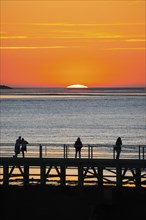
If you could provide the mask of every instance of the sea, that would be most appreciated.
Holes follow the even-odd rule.
[[[14,143],[19,135],[26,139],[30,143],[36,143],[73,144],[79,136],[84,144],[115,144],[116,139],[120,136],[125,145],[146,145],[146,89],[142,87],[139,88],[94,88],[78,89],[56,88],[23,88],[1,89],[0,108],[0,120],[1,124],[0,139],[0,143]]]
[[[15,140],[20,136],[29,142],[25,157],[40,157],[39,148],[40,144],[43,146],[42,157],[49,158],[64,158],[64,145],[67,146],[66,157],[71,158],[75,157],[74,143],[79,136],[83,144],[81,158],[87,158],[91,157],[91,150],[88,146],[92,146],[93,152],[93,158],[114,158],[114,154],[113,147],[118,137],[121,137],[123,145],[120,159],[144,159],[146,152],[146,92],[145,88],[98,88],[78,89],[56,88],[15,88],[11,89],[1,89],[0,116],[1,127],[0,134],[0,153],[1,157],[13,157],[14,153]],[[68,167],[68,176],[66,176],[67,184],[76,184],[77,172],[77,168]],[[32,184],[39,184],[40,172],[38,167],[31,167]],[[23,184],[23,177],[13,176],[11,184]],[[114,181],[112,178],[113,173],[106,170],[107,177]],[[54,179],[48,181],[49,184],[58,184],[58,180]],[[15,175],[19,174],[19,170],[15,169]],[[17,157],[22,157],[21,152]],[[51,172],[55,175],[55,169]],[[143,147],[139,151],[139,146]],[[131,175],[130,170],[127,175]]]

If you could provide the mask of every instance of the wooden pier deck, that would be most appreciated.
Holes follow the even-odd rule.
[[[99,158],[95,158],[93,149],[89,148],[86,149],[87,153],[83,158],[70,158],[65,145],[62,152],[63,157],[52,157],[42,156],[45,154],[43,150],[42,146],[40,146],[36,157],[27,156],[24,158],[20,156],[16,158],[8,156],[4,152],[0,160],[0,185],[19,184],[25,185],[36,184],[44,185],[51,184],[58,184],[63,186],[68,185],[96,185],[101,186],[106,185],[123,186],[132,185],[138,187],[146,187],[146,165],[144,146],[142,149],[142,158],[140,153],[141,151],[139,147],[138,151],[139,155],[137,155],[136,159],[127,158],[115,159],[114,155],[112,151],[111,152],[112,157]]]
[[[90,184],[95,184],[101,186],[107,184],[118,186],[122,186],[133,183],[137,187],[142,186],[146,186],[146,160],[135,160],[123,159],[119,160],[111,159],[77,159],[69,158],[71,159],[55,158],[16,158],[18,159],[12,158],[1,158],[0,162],[0,166],[3,167],[3,177],[2,181],[4,185],[8,185],[14,177],[21,177],[24,185],[32,184],[31,174],[30,173],[30,169],[34,168],[38,174],[33,174],[37,176],[37,180],[39,184],[48,184],[54,182],[56,182],[62,185],[65,185],[70,182],[75,182],[79,185]],[[77,171],[77,174],[67,174],[68,170],[70,170],[73,169]],[[13,174],[16,169],[18,170],[17,174]],[[76,177],[78,179],[75,181],[72,179]],[[15,184],[17,182],[14,178]]]

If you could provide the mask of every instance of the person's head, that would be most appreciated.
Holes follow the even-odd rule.
[[[24,141],[24,138],[22,138],[22,141]]]
[[[21,136],[19,136],[19,139],[21,139]]]

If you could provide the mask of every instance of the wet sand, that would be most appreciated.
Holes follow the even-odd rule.
[[[1,210],[1,214],[3,220],[23,219],[28,220],[32,219],[43,220],[102,220],[106,219],[111,220],[118,219],[120,216],[120,219],[146,219],[146,214],[145,210],[146,206],[146,188],[124,187],[120,188],[116,187],[107,186],[100,188],[97,186],[86,186],[82,187],[76,186],[68,186],[64,187],[60,186],[0,186]]]

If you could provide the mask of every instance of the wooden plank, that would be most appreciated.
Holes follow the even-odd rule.
[[[20,166],[22,165],[38,166],[42,163],[47,166],[58,166],[62,165],[75,167],[82,166],[100,166],[102,165],[104,167],[116,167],[119,165],[120,165],[124,168],[130,168],[137,167],[146,168],[146,160],[142,160],[124,159],[117,160],[109,159],[84,159],[86,158],[79,159],[69,158],[71,159],[53,158],[41,158],[43,159],[37,158],[16,158],[18,159],[10,158],[1,158],[0,163],[0,165],[9,164],[9,166],[15,166],[13,165]]]

